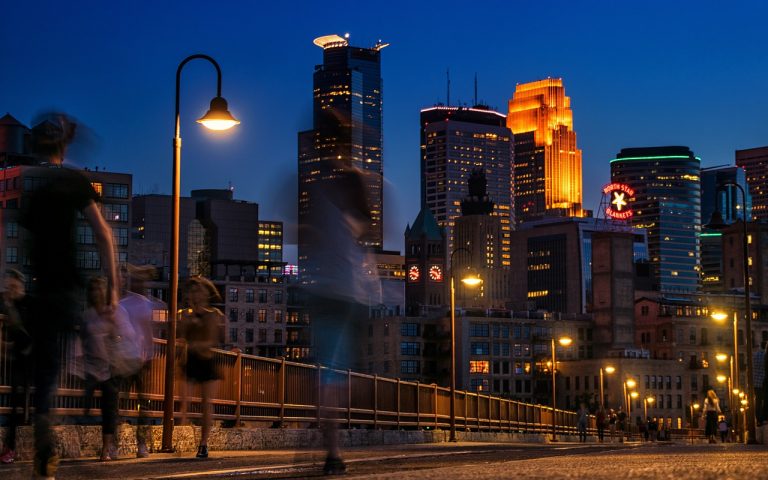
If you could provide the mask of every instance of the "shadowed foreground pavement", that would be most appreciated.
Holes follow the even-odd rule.
[[[345,453],[349,471],[343,478],[408,479],[513,479],[517,480],[538,479],[696,479],[768,479],[768,449],[764,446],[746,446],[733,444],[687,445],[682,443],[650,444],[589,444],[569,443],[545,444],[453,443],[385,446],[348,449]],[[320,478],[324,452],[316,450],[276,451],[211,452],[211,458],[204,460],[195,459],[192,455],[155,454],[148,459],[127,458],[113,462],[101,463],[92,459],[63,461],[57,479],[121,479],[172,479],[176,480],[197,478],[210,480],[229,479]],[[32,465],[27,461],[11,465],[0,465],[0,478],[9,480],[30,478]]]

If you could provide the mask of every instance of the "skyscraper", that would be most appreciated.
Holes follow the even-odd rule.
[[[502,232],[500,258],[503,266],[510,266],[509,240],[513,221],[512,204],[512,134],[505,125],[505,116],[488,108],[477,106],[473,108],[437,106],[421,110],[421,208],[429,208],[440,226],[447,230],[447,257],[454,249],[454,222],[461,214],[461,203],[469,193],[467,180],[473,169],[479,168],[484,172],[487,182],[487,192],[494,205],[491,215],[500,217]]]
[[[768,146],[735,151],[736,165],[744,169],[746,173],[746,177],[752,199],[752,220],[761,221],[768,220]]]
[[[671,146],[667,147],[625,148],[611,162],[611,182],[626,184],[634,190],[634,196],[630,200],[634,214],[630,219],[632,226],[647,229],[649,261],[652,269],[653,288],[663,292],[695,292],[700,284],[699,262],[700,258],[699,235],[701,228],[700,160],[688,147]]]
[[[366,198],[371,219],[365,230],[357,239],[362,246],[380,249],[383,243],[383,220],[382,83],[380,68],[380,51],[388,45],[379,42],[370,48],[351,47],[346,39],[334,34],[314,39],[314,44],[323,49],[323,63],[315,67],[313,78],[313,129],[299,133],[299,225],[310,224],[308,216],[317,215],[316,202],[322,197],[324,188],[338,176],[339,168],[353,168],[364,172]],[[304,242],[300,230],[299,245],[299,258],[302,271],[306,271],[307,260],[311,262],[311,246]]]
[[[576,135],[573,129],[573,115],[570,105],[570,97],[566,96],[562,78],[546,79],[517,85],[513,97],[509,102],[509,113],[507,117],[507,125],[514,134],[514,150],[515,216],[518,223],[550,216],[582,216],[582,151],[577,148]]]

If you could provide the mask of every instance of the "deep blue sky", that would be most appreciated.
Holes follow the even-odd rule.
[[[192,121],[203,113],[215,91],[214,69],[200,60],[187,66],[182,81],[182,190],[234,186],[236,198],[260,203],[263,217],[291,222],[295,217],[296,132],[311,127],[312,66],[321,62],[321,50],[311,44],[314,36],[350,32],[353,45],[370,46],[379,38],[392,44],[383,51],[385,168],[388,187],[385,191],[386,247],[401,250],[404,225],[417,215],[419,203],[419,109],[445,99],[445,69],[451,67],[453,101],[471,102],[473,75],[478,74],[480,99],[504,112],[516,84],[550,76],[562,76],[572,104],[579,147],[583,150],[585,207],[597,209],[600,186],[609,179],[609,160],[623,147],[677,144],[690,146],[706,165],[733,163],[734,149],[768,145],[768,8],[763,2],[665,1],[458,1],[314,2],[198,1],[172,2],[34,1],[5,2],[0,13],[0,116],[7,111],[28,125],[41,110],[56,108],[71,113],[88,125],[98,137],[97,145],[77,160],[81,165],[133,173],[135,193],[170,193],[175,69],[189,53],[207,53],[218,60],[223,70],[223,94],[242,125],[225,135],[209,133]]]

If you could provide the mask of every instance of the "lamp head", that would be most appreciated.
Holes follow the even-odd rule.
[[[607,366],[604,368],[604,372],[608,374],[611,374],[615,372],[615,367],[611,366]]]
[[[724,320],[728,319],[728,314],[724,312],[720,311],[714,311],[711,315],[712,318],[717,321],[724,321]]]
[[[709,223],[703,227],[713,230],[722,230],[728,227],[728,224],[725,223],[721,213],[719,210],[715,210],[712,214]]]
[[[572,339],[570,337],[564,336],[565,337],[561,337],[558,339],[558,343],[562,346],[566,347],[570,345],[572,343]]]
[[[639,393],[635,391],[634,391],[630,393],[630,397],[633,398],[637,398],[639,395]]]
[[[718,374],[716,378],[719,383],[723,383],[726,382],[727,378],[727,376],[722,374]]]
[[[484,281],[480,278],[479,274],[469,274],[460,280],[465,285],[470,287],[474,287],[480,285]]]
[[[628,379],[626,382],[626,386],[629,388],[633,388],[636,386],[636,382],[632,379]]]
[[[723,353],[717,353],[715,357],[719,362],[723,362],[727,360],[728,360],[728,355]]]
[[[695,403],[692,405],[693,409],[698,409],[700,408],[700,404],[696,403]]]
[[[655,397],[647,397],[646,399],[648,403],[652,403],[651,404],[655,402]]]
[[[217,96],[211,100],[209,110],[204,116],[196,121],[209,129],[214,130],[226,130],[241,123],[229,112],[227,101],[222,97]]]

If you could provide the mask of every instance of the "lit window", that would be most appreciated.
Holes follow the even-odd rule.
[[[489,367],[490,361],[484,361],[470,360],[470,374],[489,374]]]

